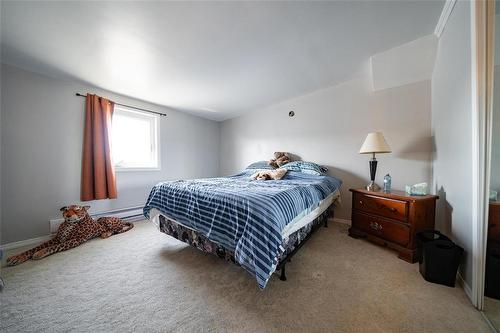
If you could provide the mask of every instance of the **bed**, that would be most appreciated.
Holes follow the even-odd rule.
[[[280,180],[252,180],[251,176],[256,170],[246,170],[239,174],[228,177],[161,182],[153,187],[144,208],[144,215],[154,223],[163,232],[206,252],[211,253],[241,266],[256,278],[259,288],[264,289],[273,272],[280,269],[282,280],[286,279],[285,266],[291,257],[321,225],[327,226],[328,215],[333,213],[333,206],[339,199],[341,180],[325,175],[315,175],[291,170]]]

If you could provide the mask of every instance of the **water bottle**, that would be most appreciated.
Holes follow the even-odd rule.
[[[384,184],[383,191],[386,192],[390,192],[391,190],[391,184],[392,180],[390,175],[388,174],[386,174],[384,178]]]

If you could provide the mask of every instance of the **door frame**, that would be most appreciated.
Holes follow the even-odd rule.
[[[471,2],[471,73],[472,105],[472,122],[473,162],[472,173],[473,189],[472,218],[473,230],[472,291],[472,303],[477,309],[482,310],[484,305],[484,288],[486,253],[488,217],[491,149],[493,102],[494,47],[495,17],[495,0],[476,0]]]

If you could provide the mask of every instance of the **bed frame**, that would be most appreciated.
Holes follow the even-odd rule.
[[[316,231],[320,229],[322,225],[326,228],[328,228],[328,222],[329,214],[328,209],[325,212],[328,214],[324,218],[324,222],[313,225],[311,230],[303,240],[297,244],[295,248],[290,253],[280,260],[277,266],[276,271],[280,270],[280,277],[279,277],[281,281],[287,281],[286,274],[286,264],[292,261],[291,259],[298,251],[311,237]],[[333,219],[333,209],[331,213]]]
[[[193,230],[185,227],[160,214],[158,226],[160,231],[192,246],[206,253],[210,253],[239,266],[234,257],[234,253],[220,245],[213,242],[204,236]],[[291,262],[292,258],[312,236],[317,231],[322,227],[328,228],[328,218],[333,218],[334,214],[333,203],[315,219],[307,225],[291,234],[288,238],[288,242],[285,246],[285,250],[279,257],[275,273],[280,272],[280,281],[286,281],[286,265]]]

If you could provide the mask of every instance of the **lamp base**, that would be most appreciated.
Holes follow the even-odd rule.
[[[373,181],[371,181],[366,187],[367,190],[370,191],[379,191],[380,189],[380,187]]]

